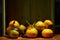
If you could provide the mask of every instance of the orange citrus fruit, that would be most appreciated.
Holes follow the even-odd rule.
[[[49,29],[46,29],[42,30],[42,36],[45,37],[52,37],[53,35],[53,30]]]

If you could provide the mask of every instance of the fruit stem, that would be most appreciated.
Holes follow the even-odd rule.
[[[28,21],[27,19],[26,22],[28,25],[31,25]]]
[[[34,22],[32,26],[28,21],[27,19],[26,22],[29,26],[30,24],[32,28],[34,28],[35,22]]]
[[[34,21],[33,26],[35,26],[35,22]]]
[[[12,25],[12,27],[14,27],[15,21],[15,19]]]
[[[15,19],[13,23],[14,25],[15,21]]]

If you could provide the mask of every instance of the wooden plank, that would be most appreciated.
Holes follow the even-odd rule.
[[[50,38],[25,38],[19,37],[15,39],[5,37],[1,36],[3,37],[0,37],[0,40],[60,40],[60,34],[56,35],[54,37]]]

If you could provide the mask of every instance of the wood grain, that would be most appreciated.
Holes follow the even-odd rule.
[[[0,39],[1,40],[60,40],[60,34],[56,35],[54,37],[50,38],[25,38],[19,37],[15,39],[5,37],[1,36]]]

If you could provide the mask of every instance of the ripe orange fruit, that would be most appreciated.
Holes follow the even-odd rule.
[[[18,26],[19,28],[19,22],[15,20],[11,20],[13,21],[10,21],[9,26],[13,26],[17,28]]]
[[[49,29],[44,29],[42,32],[42,36],[45,37],[52,37],[53,35],[53,30]]]
[[[38,33],[37,29],[33,27],[29,28],[26,30],[26,36],[29,37],[37,37]]]
[[[8,29],[5,31],[9,34],[11,29],[13,28],[10,26],[6,28]]]
[[[45,20],[44,22],[48,28],[50,25],[50,28],[53,24],[54,23],[50,20]]]
[[[27,28],[28,29],[32,28],[32,25],[28,25]]]
[[[42,21],[38,21],[35,25],[36,26],[34,27],[40,31],[46,28],[46,26]]]

